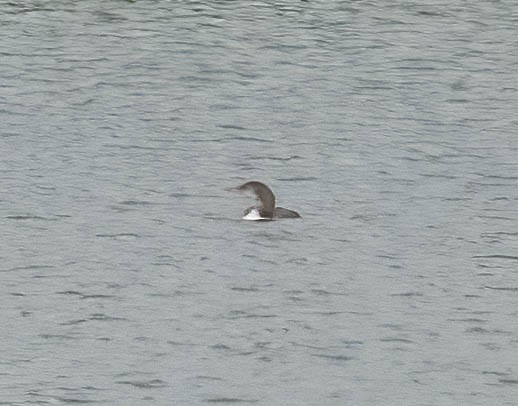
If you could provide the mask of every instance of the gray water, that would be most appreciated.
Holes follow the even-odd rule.
[[[466,2],[358,1],[34,1],[1,2],[0,15],[0,404],[198,405],[211,404],[304,405],[516,405],[518,395],[518,4],[514,0]],[[272,187],[280,205],[299,211],[303,219],[266,222],[242,222],[242,210],[254,203],[251,198],[224,190],[248,180],[261,180]]]

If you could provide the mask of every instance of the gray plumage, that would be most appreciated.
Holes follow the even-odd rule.
[[[275,207],[275,197],[271,189],[263,183],[256,181],[250,181],[236,188],[238,191],[249,191],[254,193],[259,204],[248,208],[244,211],[245,217],[252,209],[257,209],[262,217],[267,219],[280,218],[300,218],[301,216],[295,211],[279,207]]]

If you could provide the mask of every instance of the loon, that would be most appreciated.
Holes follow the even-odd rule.
[[[295,211],[279,207],[275,207],[275,197],[271,189],[263,183],[256,181],[250,181],[234,189],[240,191],[249,191],[254,193],[257,200],[258,200],[259,204],[248,208],[244,211],[244,220],[272,220],[276,218],[300,218],[301,216]]]

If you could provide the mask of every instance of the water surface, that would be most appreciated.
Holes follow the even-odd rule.
[[[517,6],[514,2],[334,2],[117,1],[59,2],[49,1],[4,2],[1,8],[0,111],[0,281],[0,391],[3,404],[197,405],[202,404],[311,405],[514,405],[518,395],[518,267]],[[303,220],[261,223],[240,221],[242,210],[252,204],[250,198],[224,191],[247,180],[262,180],[274,189],[279,205],[301,212]]]

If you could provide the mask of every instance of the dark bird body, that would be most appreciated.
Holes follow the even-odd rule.
[[[276,218],[300,218],[301,216],[295,211],[279,207],[275,207],[275,197],[271,189],[263,183],[256,181],[250,181],[236,188],[236,190],[243,191],[249,191],[255,194],[255,196],[259,204],[247,208],[244,212],[244,219],[251,220],[272,220]]]

